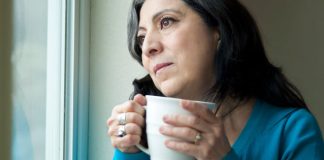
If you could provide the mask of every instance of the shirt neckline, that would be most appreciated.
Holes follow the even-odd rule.
[[[262,118],[263,114],[261,109],[262,107],[262,102],[259,100],[257,98],[253,107],[252,112],[245,126],[236,140],[232,146],[232,150],[233,148],[236,152],[237,153],[242,153],[242,151],[252,140],[259,132],[261,128],[259,127],[258,122],[260,122],[260,118]]]

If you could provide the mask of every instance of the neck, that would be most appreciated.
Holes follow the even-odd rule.
[[[248,100],[240,102],[236,101],[229,101],[220,106],[220,108],[217,113],[216,116],[220,116],[223,118],[225,129],[225,131],[231,145],[233,145],[235,141],[245,126],[250,116],[255,102],[254,98]]]

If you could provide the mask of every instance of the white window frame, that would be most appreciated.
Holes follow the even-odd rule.
[[[46,128],[46,160],[86,160],[88,157],[88,115],[89,93],[89,65],[90,27],[90,0],[48,0],[48,19],[47,52],[47,71]]]

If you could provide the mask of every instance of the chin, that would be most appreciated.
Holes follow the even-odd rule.
[[[168,97],[175,97],[176,94],[173,92],[169,90],[165,90],[161,89],[161,91],[163,94],[164,95]]]
[[[179,94],[176,89],[175,87],[161,87],[160,90],[163,94],[164,95],[168,97],[170,97],[179,98]]]

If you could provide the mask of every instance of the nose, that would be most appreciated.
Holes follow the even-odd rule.
[[[147,32],[142,47],[142,55],[146,56],[148,57],[153,56],[162,52],[163,48],[163,47],[159,33],[153,32]]]

